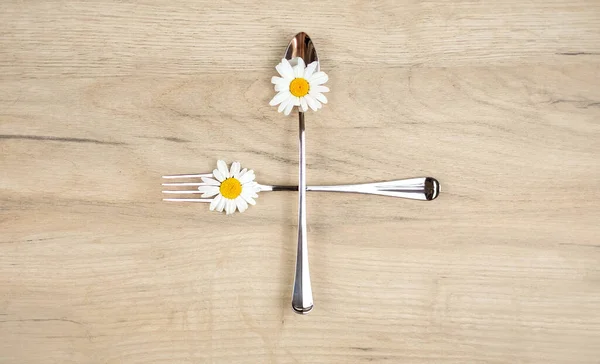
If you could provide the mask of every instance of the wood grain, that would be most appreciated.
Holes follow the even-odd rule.
[[[596,1],[331,1],[256,1],[4,1],[0,3],[0,363],[599,363],[600,313],[600,191],[600,4]],[[205,206],[161,203],[160,174],[210,171],[218,158],[243,161],[265,183],[294,183],[297,178],[296,119],[278,114],[267,104],[273,94],[269,80],[289,38],[302,29],[314,38],[325,70],[330,74],[330,103],[320,112],[307,115],[308,183],[352,183],[430,175],[442,181],[442,196],[430,203],[360,195],[308,194],[310,260],[316,308],[309,316],[296,316],[289,307],[295,255],[296,194],[263,193],[257,206],[230,218],[209,212]]]

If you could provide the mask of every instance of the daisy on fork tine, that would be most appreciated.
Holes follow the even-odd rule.
[[[211,212],[215,210],[221,212],[225,210],[226,214],[232,214],[237,210],[243,212],[248,208],[248,204],[255,205],[256,203],[254,199],[258,197],[257,193],[260,189],[255,181],[255,175],[253,170],[244,169],[240,170],[241,166],[239,162],[233,162],[229,170],[227,164],[222,160],[218,160],[217,165],[217,169],[213,170],[213,178],[207,177],[201,177],[202,181],[207,185],[198,186],[198,190],[204,193],[200,196],[203,198],[215,196],[210,205]]]

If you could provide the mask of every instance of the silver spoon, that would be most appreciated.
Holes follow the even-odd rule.
[[[305,130],[304,113],[299,111],[299,192],[298,243],[295,276],[292,298],[292,307],[296,313],[305,314],[311,311],[313,307],[313,299],[310,279],[307,247],[306,206],[306,173],[305,150]],[[293,37],[286,50],[284,58],[290,61],[298,56],[303,59],[306,65],[318,60],[316,50],[312,41],[306,33],[300,32]],[[320,65],[317,65],[316,72],[320,71]]]

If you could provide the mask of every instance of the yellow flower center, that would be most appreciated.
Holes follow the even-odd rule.
[[[298,97],[302,97],[308,94],[309,92],[310,86],[307,80],[303,78],[296,78],[291,81],[290,86],[290,92],[293,96]]]
[[[240,182],[235,178],[228,178],[222,182],[219,189],[222,196],[228,199],[235,199],[241,194],[242,190],[242,186]]]

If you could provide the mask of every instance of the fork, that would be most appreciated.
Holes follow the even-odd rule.
[[[323,185],[307,186],[305,191],[318,192],[337,192],[367,194],[395,197],[416,200],[432,201],[440,194],[440,184],[435,178],[429,177],[414,178],[359,184],[329,185]],[[200,186],[205,186],[208,184],[201,182],[185,181],[187,182],[168,182],[161,184],[166,187],[173,187],[182,188],[197,187],[194,189],[178,189],[162,190],[163,194],[186,195],[200,194],[204,193],[196,189]],[[298,191],[298,186],[274,185],[258,184],[259,192],[284,191]],[[198,179],[202,177],[213,177],[212,173],[195,174],[165,175],[162,179],[177,180],[183,180]],[[210,203],[213,198],[164,198],[163,201],[180,202],[203,202]]]

